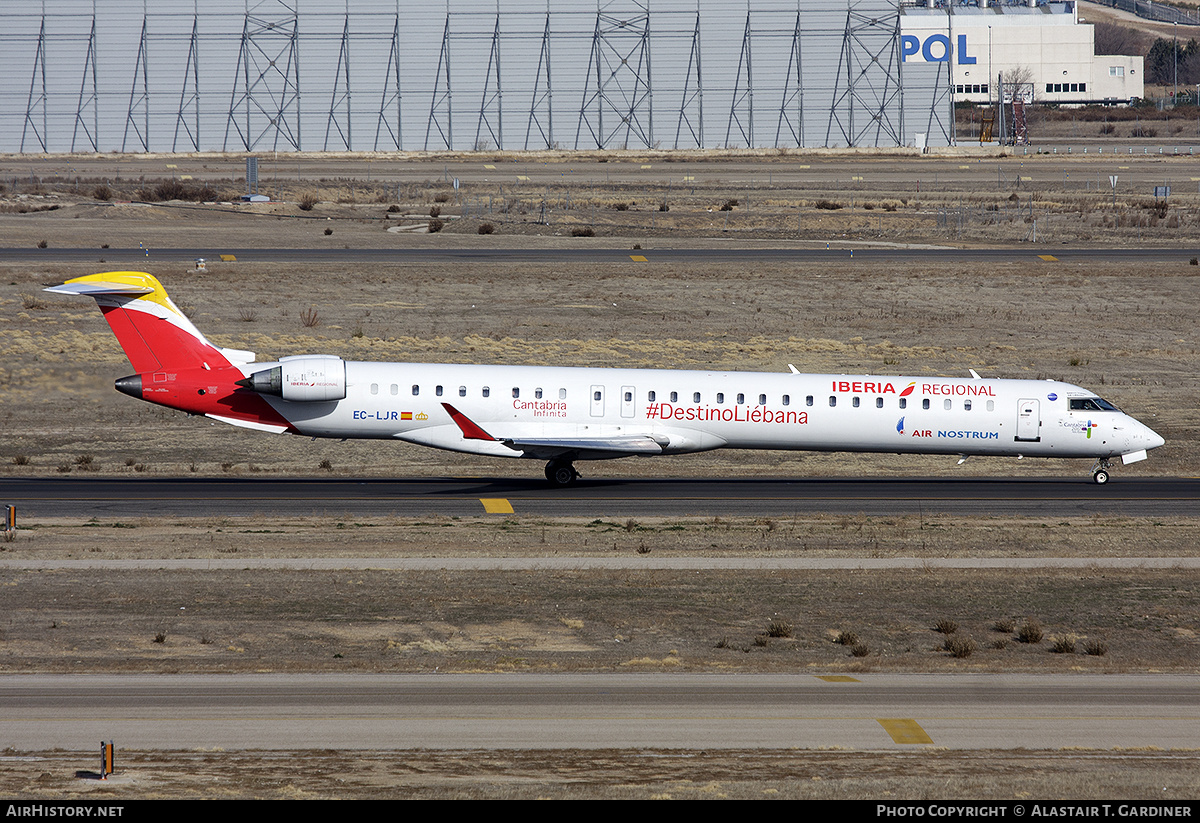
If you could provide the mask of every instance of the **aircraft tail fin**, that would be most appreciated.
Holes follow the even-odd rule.
[[[75,278],[44,290],[53,293],[90,296],[94,298],[135,370],[140,373],[187,368],[216,368],[253,362],[255,353],[217,347],[210,343],[173,302],[157,278],[147,273],[126,271],[101,273]]]

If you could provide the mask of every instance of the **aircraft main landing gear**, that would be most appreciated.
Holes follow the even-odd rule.
[[[573,485],[579,479],[579,474],[570,461],[553,460],[547,463],[545,470],[545,475],[548,481],[554,485],[563,488]]]
[[[1094,483],[1098,485],[1105,485],[1110,479],[1109,471],[1112,462],[1107,459],[1100,459],[1093,468],[1092,477]]]

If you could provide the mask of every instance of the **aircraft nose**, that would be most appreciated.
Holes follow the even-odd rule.
[[[1166,440],[1160,435],[1155,432],[1148,427],[1145,428],[1146,435],[1145,435],[1148,442],[1146,448],[1149,449],[1154,449],[1164,445]]]

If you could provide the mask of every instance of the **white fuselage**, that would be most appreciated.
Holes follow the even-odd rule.
[[[300,434],[324,437],[398,439],[431,447],[496,456],[546,458],[565,454],[574,459],[603,459],[651,452],[588,448],[588,444],[614,438],[642,436],[662,454],[676,454],[720,448],[1106,458],[1134,454],[1162,445],[1164,439],[1137,420],[1112,408],[1071,409],[1072,400],[1098,397],[1080,386],[1053,381],[698,371],[346,362],[344,400],[294,403],[274,396],[267,400]],[[466,438],[443,404],[449,404],[491,435],[492,440]],[[257,363],[239,367],[248,375],[271,364]],[[545,441],[571,441],[556,449]],[[521,446],[526,440],[542,444],[536,447]]]

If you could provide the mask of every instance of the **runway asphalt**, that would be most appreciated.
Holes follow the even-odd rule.
[[[143,249],[35,248],[0,248],[0,263],[51,263],[101,261],[111,269],[122,265],[172,262],[191,265],[197,258],[219,260],[222,255],[233,255],[237,262],[325,262],[429,264],[450,262],[527,264],[546,263],[576,264],[630,261],[630,248],[574,248],[344,248],[340,249],[196,247]],[[1200,255],[1200,248],[1057,248],[1041,246],[1022,248],[944,248],[885,246],[842,242],[830,248],[808,248],[754,244],[733,248],[653,247],[635,252],[649,262],[674,263],[750,262],[817,263],[854,259],[869,262],[1006,262],[1026,257],[1031,261],[1096,261],[1137,263],[1184,262]]]
[[[197,478],[0,478],[0,504],[17,504],[21,517],[90,518],[252,516],[268,511],[274,516],[421,516],[522,515],[570,517],[780,516],[815,513],[884,515],[931,514],[1055,517],[1104,515],[1133,517],[1192,516],[1200,509],[1200,478],[1116,478],[1105,486],[1095,486],[1082,472],[1079,477],[1041,479],[939,478],[607,479],[583,480],[569,489],[550,488],[542,478],[255,479]]]
[[[787,675],[604,674],[592,675],[427,675],[165,675],[161,676],[17,675],[0,677],[0,729],[6,746],[16,750],[91,749],[97,739],[114,739],[131,749],[221,749],[614,748],[768,749],[833,747],[872,751],[936,747],[953,749],[1192,748],[1200,732],[1200,707],[1195,698],[1200,681],[1195,675],[923,675],[919,674]]]

